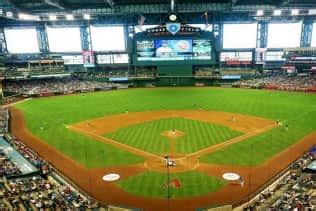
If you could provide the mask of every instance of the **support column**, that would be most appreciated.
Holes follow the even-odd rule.
[[[49,52],[49,46],[47,33],[45,25],[40,25],[42,26],[36,26],[37,35],[39,47],[40,52],[44,54],[48,54]]]
[[[128,63],[128,72],[130,72],[132,68],[131,65],[132,63],[133,65],[133,37],[135,32],[134,29],[134,25],[126,25],[124,26],[125,40],[126,51],[127,53],[129,58]]]
[[[6,42],[4,31],[4,28],[1,27],[0,30],[0,54],[8,54]]]
[[[309,20],[304,20],[303,23],[302,28],[301,39],[300,46],[303,47],[311,47],[312,36],[313,26],[313,21]]]
[[[215,59],[220,65],[220,54],[223,48],[223,23],[215,23],[217,24],[213,24],[213,33],[215,45],[216,53]]]
[[[80,33],[82,49],[84,51],[89,51],[93,50],[92,47],[91,38],[90,27],[87,25],[83,25],[85,26],[80,26]]]
[[[215,42],[215,46],[218,51],[221,51],[223,48],[223,24],[221,23],[217,24],[213,24],[213,31]]]
[[[266,22],[260,22],[258,23],[257,32],[257,48],[267,48],[268,36],[268,23]]]

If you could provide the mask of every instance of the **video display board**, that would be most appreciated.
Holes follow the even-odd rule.
[[[226,49],[234,49],[241,48],[239,49],[248,48],[256,48],[257,36],[257,25],[256,23],[252,23],[250,24],[224,24],[223,27],[223,48]]]
[[[9,53],[17,54],[19,53],[23,54],[24,53],[39,53],[39,48],[36,29],[34,28],[5,28],[4,30],[7,47]]]
[[[302,26],[302,22],[298,22],[296,23],[270,23],[268,26],[268,30],[267,47],[270,48],[284,48],[299,47],[300,45]]]
[[[81,52],[82,50],[80,32],[80,28],[78,27],[68,27],[70,28],[62,27],[47,27],[47,33],[48,41],[50,52]]]
[[[124,27],[122,26],[92,26],[90,27],[91,33],[91,37],[92,47],[94,51],[125,51],[126,48],[125,43]]]
[[[153,40],[146,40],[136,41],[136,47],[137,61],[174,61],[195,60],[212,60],[212,49],[210,40],[196,39],[155,39]]]
[[[311,38],[311,47],[316,47],[316,23],[313,23],[312,40]]]
[[[199,60],[208,60],[212,58],[211,55],[212,48],[210,40],[193,40],[193,58]]]

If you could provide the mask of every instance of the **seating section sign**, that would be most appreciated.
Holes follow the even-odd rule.
[[[82,52],[83,60],[84,67],[95,67],[95,63],[94,52],[92,51],[84,51]]]

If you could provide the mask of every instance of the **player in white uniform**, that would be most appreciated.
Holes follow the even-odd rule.
[[[161,47],[157,48],[156,53],[156,57],[167,57],[171,56],[171,55],[173,52],[173,50],[169,47],[167,42],[162,42]]]

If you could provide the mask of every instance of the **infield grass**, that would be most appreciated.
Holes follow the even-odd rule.
[[[160,134],[166,131],[170,131],[174,129],[184,132],[184,136],[176,138],[176,153],[191,153],[212,145],[220,143],[240,135],[243,133],[234,131],[224,126],[204,122],[200,121],[182,118],[166,118],[158,120],[146,122],[119,129],[111,133],[105,134],[104,136],[128,145],[150,152],[158,154],[166,154],[170,149],[168,138]]]

